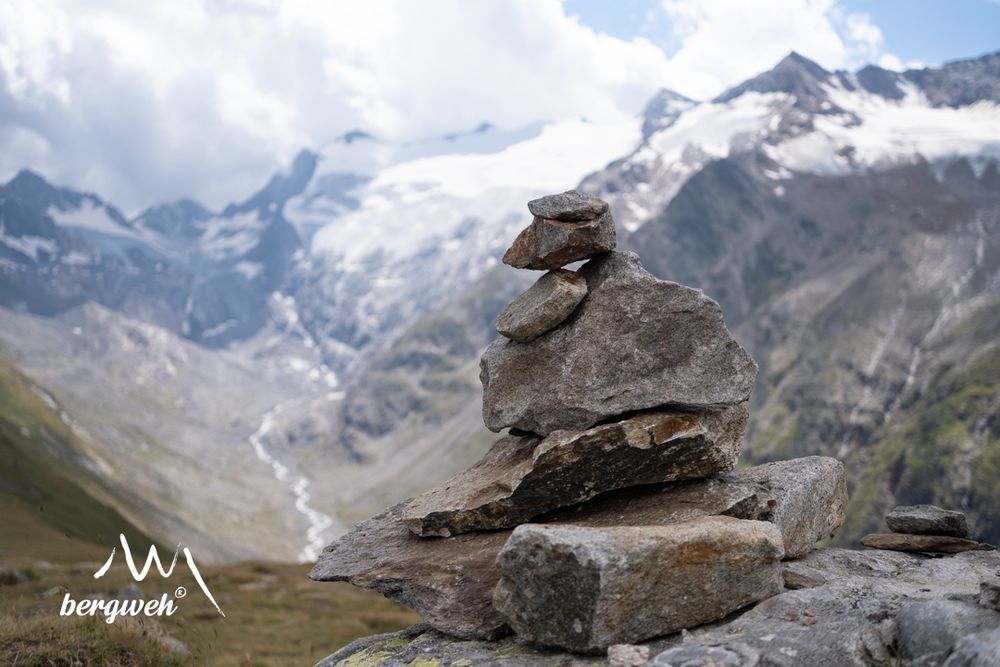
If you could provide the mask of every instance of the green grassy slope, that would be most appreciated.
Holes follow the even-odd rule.
[[[133,546],[146,550],[153,540],[106,487],[89,470],[84,445],[65,422],[57,406],[53,407],[44,391],[7,361],[0,359],[0,502],[6,522],[18,529],[5,531],[0,541],[0,558],[31,555],[39,559],[58,560],[64,557],[77,558],[81,551],[92,551],[91,545],[101,545],[102,552],[117,544],[119,533],[125,532]]]

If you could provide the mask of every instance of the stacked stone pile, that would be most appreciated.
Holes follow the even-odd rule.
[[[583,653],[599,653],[616,644],[637,642],[714,621],[782,590],[782,560],[805,555],[842,523],[847,499],[843,468],[835,459],[811,457],[734,471],[748,419],[747,403],[757,372],[756,364],[726,328],[720,306],[698,290],[655,278],[643,269],[636,255],[615,251],[615,224],[605,201],[572,191],[528,203],[534,218],[503,257],[508,265],[547,272],[496,318],[501,337],[488,347],[481,360],[484,422],[492,431],[508,430],[476,465],[435,489],[384,511],[326,548],[311,575],[316,580],[343,580],[379,591],[417,610],[433,629],[464,639],[494,639],[513,632],[528,642]],[[587,259],[576,272],[563,267]]]
[[[884,518],[891,532],[869,534],[861,539],[861,544],[874,548],[901,551],[932,553],[957,553],[973,550],[986,550],[994,548],[990,545],[981,543],[971,539],[965,515],[958,511],[944,509],[931,505],[897,506]]]

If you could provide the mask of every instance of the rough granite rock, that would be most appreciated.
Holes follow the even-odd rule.
[[[615,223],[609,211],[593,219],[581,221],[559,221],[536,216],[530,225],[519,234],[503,257],[503,262],[513,267],[540,270],[557,269],[572,263],[613,250],[616,245]]]
[[[700,478],[731,470],[737,461],[749,414],[744,404],[719,411],[697,413],[666,410],[644,412],[624,420],[583,431],[555,431],[544,439],[510,436],[499,439],[479,463],[440,486],[410,501],[403,514],[410,531],[422,536],[448,536],[478,530],[512,528],[546,512],[573,505],[610,490],[641,485]],[[815,481],[804,480],[805,489]]]
[[[524,343],[530,342],[555,327],[567,318],[588,293],[586,279],[578,273],[562,269],[557,269],[546,273],[527,290],[506,307],[496,319],[495,326],[498,332],[512,340]]]
[[[760,653],[752,647],[742,643],[735,642],[724,646],[708,646],[697,643],[689,643],[674,647],[656,655],[654,659],[647,663],[647,667],[752,667],[758,665],[760,660]]]
[[[819,583],[815,587],[784,592],[720,622],[690,630],[682,645],[678,634],[643,643],[655,657],[648,665],[705,666],[706,649],[723,648],[711,654],[719,665],[729,665],[720,658],[725,655],[750,656],[739,666],[798,667],[864,667],[899,664],[898,639],[894,618],[902,606],[911,601],[956,598],[972,600],[978,593],[980,581],[1000,572],[1000,552],[976,551],[938,559],[892,551],[818,549],[799,559],[781,564]],[[522,667],[540,667],[605,664],[605,657],[591,658],[525,646],[513,637],[490,643],[455,640],[422,628],[361,640],[335,654],[337,660],[320,663],[325,667],[365,664],[382,667],[405,665],[418,658],[446,665]],[[995,667],[1000,649],[1000,629],[969,635],[958,641],[945,667]],[[670,661],[672,648],[681,647],[692,662]]]
[[[878,549],[912,552],[945,553],[953,554],[973,550],[988,550],[994,548],[989,545],[957,537],[933,535],[915,535],[896,533],[874,533],[863,536],[860,541],[862,545]]]
[[[527,206],[531,214],[538,217],[562,221],[585,221],[595,219],[608,211],[608,203],[595,196],[580,193],[575,190],[570,190],[563,193],[544,196],[540,198],[529,201]]]
[[[782,537],[775,524],[722,517],[705,517],[669,526],[651,526],[595,528],[553,524],[526,524],[516,528],[496,560],[502,577],[494,592],[494,605],[518,635],[531,642],[583,653],[603,652],[614,643],[632,643],[717,620],[749,604],[777,593],[781,587]]]
[[[950,536],[968,539],[970,536],[965,515],[961,512],[943,509],[932,505],[916,505],[912,506],[898,506],[891,510],[885,517],[886,523],[891,531],[897,533],[924,535],[939,535]]]
[[[748,400],[758,368],[746,350],[735,341],[725,325],[719,305],[698,290],[656,278],[643,269],[635,253],[612,252],[588,262],[579,272],[588,280],[588,295],[569,318],[548,334],[524,345],[502,337],[491,344],[482,357],[480,378],[484,388],[483,413],[486,426],[495,432],[509,426],[544,435],[559,429],[581,430],[625,413],[667,405],[698,408],[734,405]]]
[[[980,584],[980,590],[978,600],[979,604],[984,607],[996,611],[1000,611],[1000,577],[996,576],[992,576],[984,579]],[[1000,574],[999,570],[996,574]]]
[[[617,644],[608,647],[607,654],[607,667],[640,667],[650,658],[650,647],[630,644]]]
[[[940,665],[963,636],[1000,627],[1000,613],[982,608],[975,604],[957,600],[931,600],[911,602],[903,606],[895,617],[904,665]]]
[[[813,456],[765,464],[733,473],[732,478],[749,480],[763,485],[775,495],[777,500],[773,515],[765,518],[779,525],[784,538],[786,558],[796,558],[814,549],[819,540],[831,535],[845,521],[848,497],[844,467],[840,461],[829,457]]]
[[[958,641],[948,659],[944,662],[943,667],[995,667],[1000,661],[1000,627],[995,629],[969,635]]]

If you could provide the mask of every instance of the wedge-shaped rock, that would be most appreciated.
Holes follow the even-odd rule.
[[[448,538],[418,538],[407,529],[402,516],[405,502],[359,524],[354,531],[327,546],[309,577],[321,581],[348,581],[355,585],[375,590],[414,609],[433,627],[443,632],[463,638],[494,638],[504,633],[506,624],[492,606],[492,591],[500,576],[495,564],[496,556],[511,534],[509,530],[468,533]],[[763,487],[754,483],[708,479],[632,489],[603,495],[579,506],[558,511],[540,520],[594,526],[633,525],[667,525],[707,515],[725,514],[740,518],[756,518],[771,511],[771,497]]]
[[[424,536],[447,536],[476,530],[510,528],[551,510],[576,504],[609,490],[647,484],[701,478],[734,468],[749,415],[744,404],[716,412],[695,413],[666,410],[650,411],[618,422],[599,426],[585,431],[557,431],[542,440],[510,436],[500,439],[479,463],[441,486],[412,500],[403,514],[412,532]]]
[[[568,317],[587,294],[587,285],[584,277],[574,272],[562,269],[547,272],[531,287],[516,299],[496,318],[495,325],[498,332],[512,340],[520,342],[530,342],[558,325]]]
[[[608,211],[608,203],[595,196],[580,193],[575,190],[570,190],[560,194],[549,195],[529,201],[527,205],[529,210],[533,216],[562,221],[584,221],[596,219]]]
[[[594,528],[559,525],[526,524],[516,528],[496,560],[502,577],[494,592],[494,605],[519,636],[531,642],[586,653],[602,651],[614,643],[632,643],[720,619],[734,611],[781,591],[782,537],[775,524],[722,517],[707,517],[669,526]]]
[[[774,494],[776,501],[774,512],[766,519],[778,525],[783,537],[786,558],[796,558],[813,550],[818,541],[831,535],[845,521],[848,496],[844,466],[840,461],[829,457],[813,456],[766,464],[732,473],[732,478],[752,481],[761,484]]]
[[[496,432],[508,426],[544,435],[559,429],[583,430],[617,415],[667,405],[682,407],[717,407],[742,403],[749,397],[758,367],[727,330],[719,305],[700,291],[657,279],[644,270],[633,253],[613,252],[589,262],[579,271],[588,282],[588,296],[562,325],[526,345],[501,338],[490,345],[482,358],[480,378],[484,389],[483,415],[487,427]]]
[[[593,219],[571,221],[555,220],[536,216],[530,225],[520,233],[503,257],[503,262],[513,267],[539,270],[556,269],[577,261],[610,251],[616,246],[615,224],[610,212],[606,211]]]
[[[863,536],[860,541],[862,545],[878,549],[911,552],[946,553],[959,553],[972,550],[988,550],[994,548],[989,545],[958,537],[934,535],[915,535],[896,533],[874,533]]]
[[[897,506],[886,515],[886,522],[890,530],[896,533],[938,535],[944,535],[968,539],[970,536],[965,515],[961,512],[943,509],[932,505]]]

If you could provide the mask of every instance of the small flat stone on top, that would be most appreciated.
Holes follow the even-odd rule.
[[[585,207],[536,206],[534,210],[541,210],[553,215],[562,215],[562,219],[557,219],[536,215],[531,223],[516,238],[503,257],[503,262],[515,268],[542,270],[556,269],[581,260],[613,250],[616,245],[615,223],[606,203],[596,198],[588,198],[600,204],[589,204]],[[560,198],[567,195],[554,195]]]
[[[570,190],[563,193],[544,196],[530,201],[527,206],[532,215],[542,218],[563,221],[581,221],[594,220],[608,211],[608,203],[595,196],[580,193],[574,190]]]
[[[530,342],[558,325],[570,315],[587,293],[586,279],[577,273],[563,269],[556,269],[545,274],[539,280],[504,309],[496,319],[495,324],[497,331],[509,339],[519,342]]]
[[[948,510],[932,505],[896,506],[886,517],[886,522],[890,530],[895,533],[900,533],[924,535],[944,535],[968,539],[970,536],[965,515],[959,511]]]

